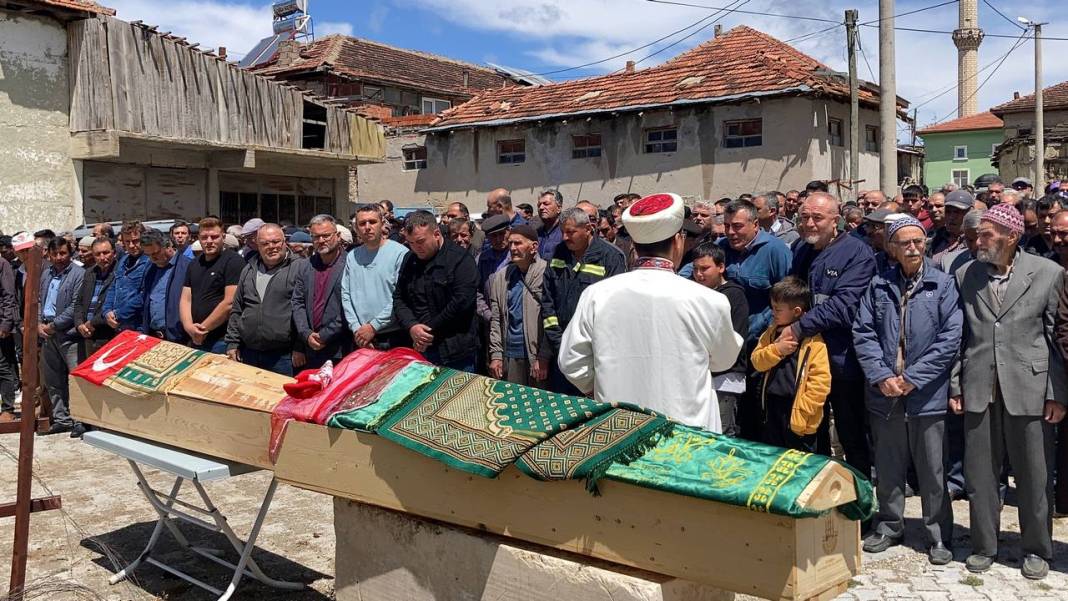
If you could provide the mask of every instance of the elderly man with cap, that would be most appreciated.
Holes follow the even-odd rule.
[[[244,244],[238,252],[247,263],[258,254],[256,233],[265,223],[261,218],[252,218],[245,222],[240,231],[239,240]]]
[[[77,249],[78,257],[75,263],[87,270],[92,269],[96,263],[92,251],[92,246],[95,238],[91,236],[84,236],[79,240]]]
[[[929,239],[927,253],[933,260],[936,266],[940,265],[942,257],[948,253],[955,252],[964,248],[963,231],[963,219],[974,206],[974,197],[968,192],[964,190],[957,190],[944,195],[944,222],[932,232]]]
[[[904,520],[906,477],[910,463],[915,466],[919,484],[926,546],[931,564],[944,565],[953,559],[951,550],[953,519],[945,474],[943,452],[945,445],[950,373],[959,348],[963,320],[953,277],[937,270],[923,252],[928,238],[922,224],[910,215],[892,222],[887,228],[888,248],[898,266],[875,276],[862,298],[853,327],[854,346],[868,385],[866,401],[872,431],[879,510],[874,519],[872,531],[863,543],[865,552],[879,553],[901,542],[905,535]]]
[[[1045,578],[1052,555],[1050,503],[1050,467],[1053,425],[1063,420],[1068,397],[1065,366],[1054,340],[1055,316],[1065,270],[1054,262],[1019,251],[1019,243],[1024,230],[1022,215],[1009,204],[998,204],[982,214],[976,259],[955,272],[965,317],[962,348],[952,376],[950,406],[955,413],[964,413],[966,438],[964,466],[970,503],[972,552],[965,565],[972,572],[986,572],[997,556],[1001,509],[998,485],[1006,454],[1015,476],[1021,536],[1022,574],[1029,579]]]
[[[1034,190],[1031,180],[1025,177],[1018,177],[1011,182],[1011,187],[1018,192],[1022,198],[1026,199],[1033,198]]]
[[[595,235],[593,231],[594,225],[585,211],[576,206],[563,211],[560,217],[563,241],[554,251],[544,277],[544,291],[542,295],[542,311],[543,327],[554,355],[559,353],[562,335],[570,322],[582,292],[592,284],[626,271],[626,259],[618,249]],[[550,366],[550,388],[555,392],[573,394],[581,393],[555,367]]]
[[[548,375],[548,369],[553,356],[545,338],[540,313],[543,276],[547,264],[538,254],[539,239],[537,231],[531,225],[521,224],[511,228],[507,238],[511,263],[494,273],[489,283],[488,297],[491,310],[488,351],[490,375],[496,378],[531,386],[542,386]]]
[[[576,387],[602,401],[627,402],[652,409],[682,423],[720,433],[721,427],[718,405],[711,374],[729,369],[735,362],[744,340],[733,330],[730,305],[725,296],[675,274],[676,264],[682,259],[684,244],[682,199],[676,194],[655,194],[633,203],[622,216],[639,255],[635,270],[594,284],[583,294],[561,341],[559,368]]]
[[[486,327],[489,323],[491,314],[488,289],[492,275],[509,263],[510,257],[508,237],[511,224],[510,220],[504,214],[496,214],[485,219],[481,225],[481,229],[485,236],[484,246],[476,260],[479,277],[478,297],[476,303],[477,312],[481,319],[481,324]],[[488,330],[483,329],[483,339]]]

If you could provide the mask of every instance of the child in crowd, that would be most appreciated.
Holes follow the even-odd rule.
[[[811,306],[811,291],[803,281],[793,276],[788,276],[771,287],[770,297],[773,322],[760,338],[751,358],[754,369],[763,375],[760,393],[763,412],[763,442],[772,445],[815,453],[817,430],[823,418],[823,406],[830,389],[831,381],[827,349],[822,337],[818,334],[798,342],[794,325]],[[780,340],[780,333],[790,329],[794,335]]]
[[[693,249],[692,257],[693,279],[700,284],[724,295],[730,303],[732,324],[733,328],[744,340],[748,333],[748,305],[743,287],[724,278],[725,267],[725,255],[723,250],[713,242],[703,242]],[[717,395],[723,429],[723,433],[730,436],[738,436],[740,432],[738,417],[739,400],[746,390],[746,377],[747,365],[745,351],[743,347],[734,366],[723,372],[713,374],[713,386]]]

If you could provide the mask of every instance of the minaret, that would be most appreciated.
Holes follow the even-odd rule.
[[[984,35],[978,24],[978,0],[959,0],[959,28],[952,33],[953,40],[958,50],[958,118],[972,115],[978,113],[977,79],[978,49],[983,39]]]

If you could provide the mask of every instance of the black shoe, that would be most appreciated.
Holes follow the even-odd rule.
[[[49,430],[45,433],[48,435],[51,435],[63,433],[71,431],[74,425],[70,423],[53,423]]]
[[[951,501],[963,500],[967,500],[967,492],[962,489],[950,489],[950,497]]]
[[[892,546],[899,545],[902,541],[898,538],[894,538],[884,534],[874,532],[863,540],[863,551],[870,553],[880,553],[885,551]]]
[[[989,570],[995,558],[983,555],[973,554],[966,559],[965,566],[969,572],[976,573],[983,573]]]
[[[1049,567],[1047,562],[1039,556],[1032,554],[1026,554],[1023,559],[1021,568],[1021,572],[1024,577],[1033,580],[1039,580],[1043,579],[1048,575]]]
[[[945,565],[949,563],[953,560],[953,554],[943,543],[939,542],[931,546],[928,551],[929,562],[933,565]]]
[[[76,423],[71,430],[70,437],[77,439],[83,437],[84,433],[88,431],[88,427],[81,423]]]

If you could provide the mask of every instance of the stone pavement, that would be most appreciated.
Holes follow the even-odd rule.
[[[1002,515],[1002,536],[998,558],[992,569],[985,574],[973,575],[966,570],[963,563],[970,552],[970,541],[968,531],[968,505],[965,500],[953,503],[956,527],[954,533],[954,562],[944,566],[929,565],[921,540],[919,497],[907,499],[906,510],[907,522],[906,544],[892,548],[881,554],[864,554],[861,572],[851,583],[849,591],[838,597],[838,601],[867,601],[905,599],[928,601],[970,601],[974,600],[1021,601],[1068,600],[1068,519],[1054,520],[1054,548],[1055,560],[1051,565],[1050,575],[1043,581],[1029,581],[1020,574],[1019,529],[1015,507],[1007,503]]]

